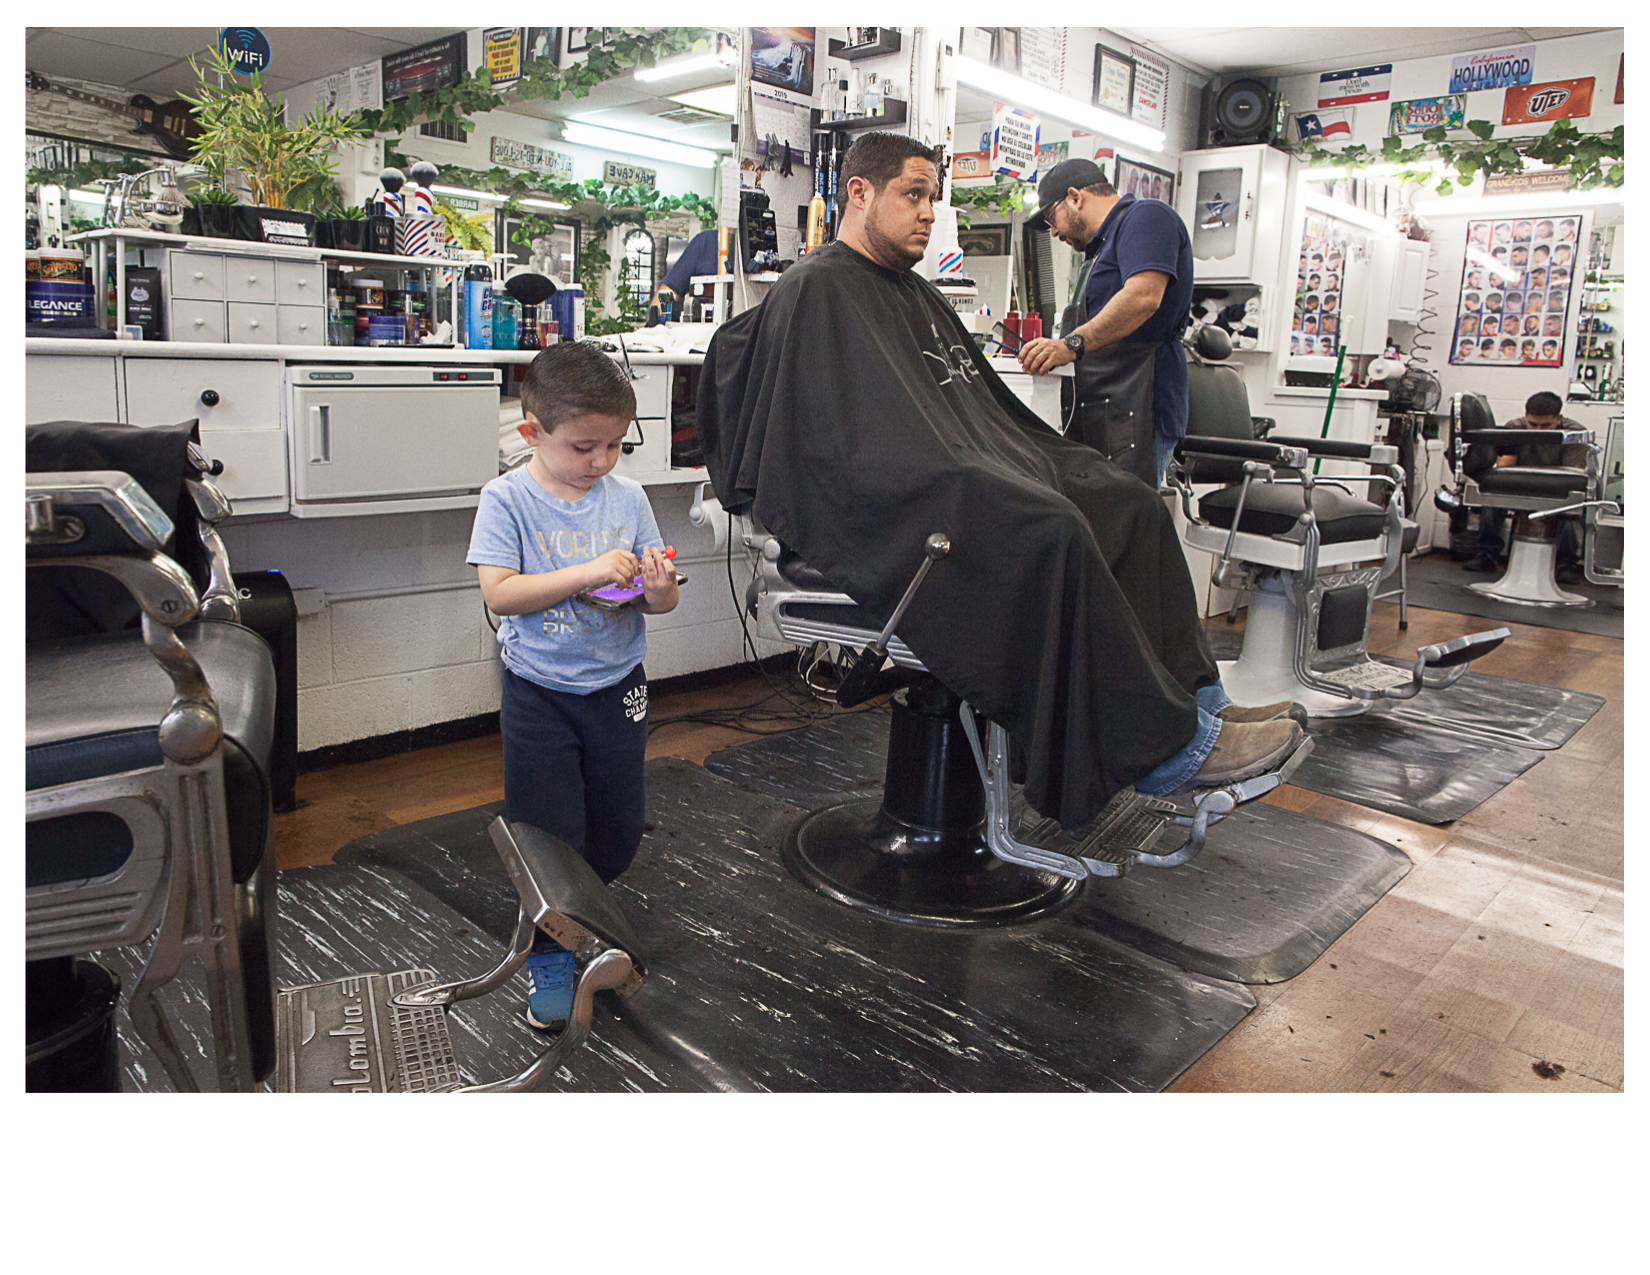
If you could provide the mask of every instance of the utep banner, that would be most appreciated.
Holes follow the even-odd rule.
[[[1480,91],[1532,83],[1535,46],[1531,44],[1514,48],[1466,55],[1453,59],[1449,93]]]
[[[1320,77],[1319,99],[1317,104],[1320,108],[1349,105],[1362,102],[1385,100],[1389,98],[1392,64],[1382,65],[1323,73]]]
[[[1588,78],[1511,87],[1506,90],[1502,124],[1517,124],[1536,123],[1563,118],[1582,118],[1590,116],[1595,79]]]

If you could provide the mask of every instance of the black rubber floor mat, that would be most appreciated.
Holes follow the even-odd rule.
[[[1108,938],[1083,897],[1057,916],[990,931],[943,930],[889,921],[836,904],[793,879],[781,865],[780,842],[803,809],[685,762],[658,758],[647,764],[649,828],[636,861],[613,889],[637,931],[650,971],[644,990],[617,1011],[638,1042],[696,1071],[693,1087],[795,1091],[1149,1091],[1161,1089],[1243,1018],[1255,1001],[1242,986],[1190,974]],[[339,851],[339,863],[393,865],[479,927],[503,926],[516,912],[511,888],[484,831],[495,806],[366,836]]]
[[[1519,605],[1488,598],[1466,587],[1474,582],[1493,581],[1497,575],[1469,573],[1445,554],[1433,553],[1409,560],[1407,568],[1407,597],[1408,605],[1494,620],[1624,639],[1625,625],[1624,588],[1585,583],[1559,585],[1565,591],[1594,599],[1594,607],[1551,608]],[[1382,587],[1396,587],[1391,578]]]
[[[328,866],[291,870],[279,874],[276,929],[278,984],[289,987],[359,972],[430,968],[445,982],[482,974],[494,967],[507,947],[401,874],[379,866]],[[546,1084],[547,1091],[579,1092],[652,1091],[702,1088],[697,1073],[633,1038],[622,1024],[623,1003],[600,997],[588,1042]],[[548,1040],[525,1025],[523,1014],[528,988],[525,972],[488,996],[459,1003],[449,1013],[449,1027],[464,1082],[496,1081],[518,1073],[543,1051]],[[179,1043],[201,1088],[214,1089],[210,1016],[198,965],[187,961],[177,978],[159,993],[178,1032]],[[125,1089],[170,1092],[175,1088],[158,1059],[136,1035],[125,1006],[141,972],[144,949],[121,949],[97,954],[98,962],[120,975],[123,995],[117,1023]],[[421,854],[429,843],[418,837],[411,842]]]
[[[1409,870],[1409,861],[1400,851],[1380,839],[1279,807],[1250,803],[1210,832],[1206,850],[1188,866],[1165,870],[1137,868],[1126,879],[1092,881],[1078,910],[1081,922],[1191,971],[1246,983],[1274,983],[1298,974]],[[885,712],[843,717],[786,735],[746,743],[711,755],[706,767],[746,787],[757,787],[803,806],[819,807],[878,791],[884,762],[888,716]]]

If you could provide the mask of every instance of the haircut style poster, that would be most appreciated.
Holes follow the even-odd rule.
[[[1299,257],[1299,269],[1289,352],[1293,355],[1334,356],[1340,343],[1341,303],[1346,263],[1363,259],[1368,247],[1366,235],[1328,216],[1310,211],[1306,217]]]
[[[1579,261],[1584,230],[1581,214],[1506,217],[1468,222],[1462,283],[1450,351],[1451,365],[1562,367],[1571,287],[1582,276],[1586,263]]]

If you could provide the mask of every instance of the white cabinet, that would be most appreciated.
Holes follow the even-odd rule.
[[[673,369],[669,366],[650,366],[634,369],[633,389],[636,395],[636,418],[623,441],[629,450],[622,453],[615,472],[628,477],[665,472],[671,468],[670,407],[670,388]]]
[[[115,357],[35,356],[27,357],[25,375],[26,425],[58,421],[113,422],[120,420]]]
[[[207,343],[325,345],[325,270],[324,263],[279,261],[264,257],[213,254],[187,249],[174,249],[167,252],[164,321],[168,340]]]
[[[1265,144],[1188,152],[1181,157],[1175,208],[1190,231],[1196,281],[1244,283],[1270,288],[1277,283],[1280,246],[1286,222],[1291,161],[1287,154]]]
[[[281,365],[277,360],[132,358],[124,359],[129,423],[141,425],[168,424],[192,418],[198,419],[203,431],[218,429],[257,429],[280,431]]]
[[[1426,285],[1431,244],[1427,241],[1404,238],[1397,241],[1393,272],[1388,321],[1411,323],[1418,323],[1425,308]]]

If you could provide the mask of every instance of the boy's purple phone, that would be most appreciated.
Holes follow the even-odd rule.
[[[631,602],[645,592],[640,584],[634,584],[629,586],[614,584],[595,590],[585,591],[579,595],[584,600],[608,609],[617,609]]]

